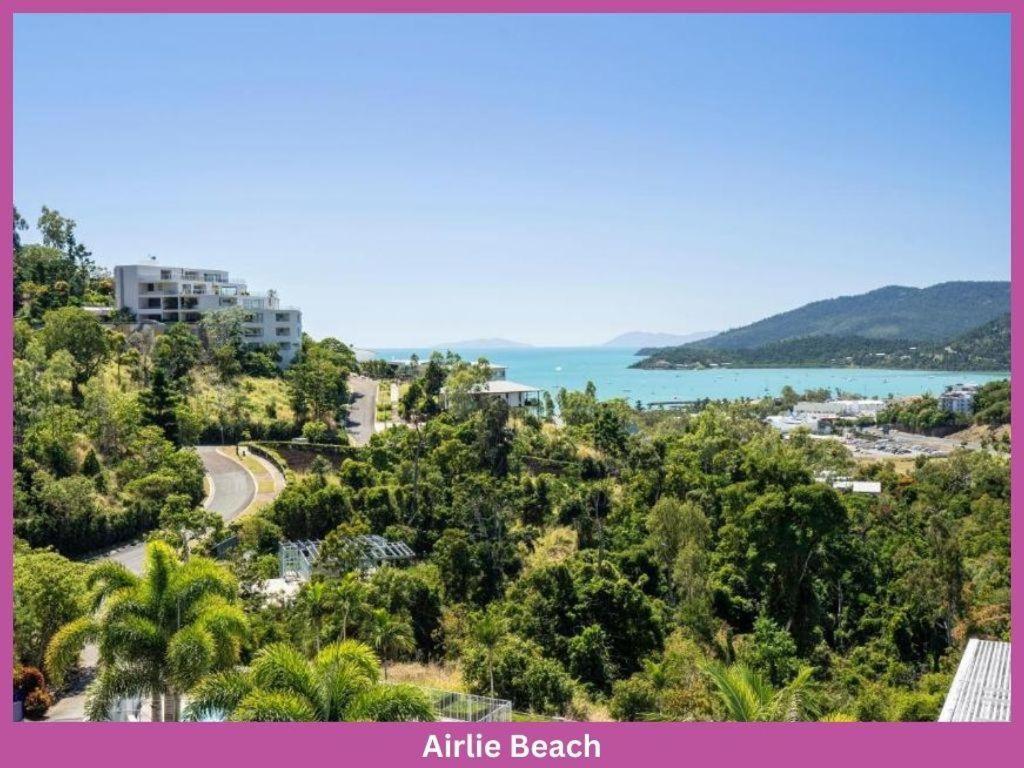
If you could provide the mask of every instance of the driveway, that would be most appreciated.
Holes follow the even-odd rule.
[[[377,381],[366,377],[353,375],[349,377],[348,382],[350,393],[350,407],[346,427],[352,443],[357,446],[362,446],[367,444],[373,434],[376,415]]]
[[[219,452],[216,446],[198,446],[196,449],[201,459],[210,482],[210,493],[204,501],[204,507],[219,513],[226,522],[231,521],[248,506],[256,491],[252,476],[243,465]],[[134,573],[141,573],[144,560],[145,544],[141,541],[131,543],[106,553],[106,557],[122,564]]]

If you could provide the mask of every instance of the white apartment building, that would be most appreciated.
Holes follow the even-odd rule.
[[[131,311],[139,322],[149,321],[165,324],[180,322],[197,323],[205,313],[238,307],[244,310],[243,333],[248,344],[277,346],[280,354],[282,367],[287,367],[301,347],[301,312],[298,308],[281,306],[276,293],[272,290],[262,294],[250,294],[245,281],[231,280],[227,271],[207,268],[170,267],[151,262],[134,265],[118,265],[114,269],[116,307]]]
[[[970,415],[974,409],[974,398],[979,386],[972,384],[958,384],[947,387],[938,399],[940,408],[944,410],[959,414]]]

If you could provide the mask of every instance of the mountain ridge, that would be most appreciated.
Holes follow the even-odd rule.
[[[964,333],[1010,311],[1010,283],[1006,281],[948,281],[923,288],[889,285],[864,293],[819,300],[689,344],[714,349],[752,349],[772,343],[813,336],[832,335],[894,340],[906,339],[924,342],[937,342]]]

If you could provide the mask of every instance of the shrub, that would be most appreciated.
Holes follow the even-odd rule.
[[[26,696],[30,693],[34,691],[45,687],[45,678],[42,672],[37,668],[33,666],[25,666],[17,670],[15,674],[20,692]]]
[[[42,718],[53,703],[53,696],[44,688],[39,688],[28,693],[24,699],[23,710],[25,717],[29,719],[38,719]]]
[[[327,425],[319,421],[310,421],[303,425],[302,432],[302,436],[313,443],[319,443],[324,442],[328,433],[328,429]]]
[[[613,685],[610,703],[610,713],[615,720],[622,721],[632,721],[643,720],[651,713],[657,712],[658,708],[656,692],[650,682],[641,676],[636,675],[628,679],[618,681]]]

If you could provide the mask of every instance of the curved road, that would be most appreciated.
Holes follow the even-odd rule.
[[[204,465],[205,471],[210,480],[210,492],[203,504],[205,508],[219,512],[226,522],[232,520],[244,510],[252,500],[257,490],[252,476],[244,466],[219,452],[215,446],[198,446],[196,449]],[[47,714],[47,721],[81,721],[85,719],[85,684],[94,677],[98,656],[97,646],[89,644],[85,648],[82,655],[83,676],[75,690],[59,699]],[[121,563],[133,573],[140,574],[143,568],[145,548],[143,542],[139,541],[105,553],[102,557]],[[279,484],[275,480],[275,491]],[[283,487],[283,477],[279,485]]]
[[[210,493],[204,501],[204,507],[219,513],[226,522],[232,520],[248,506],[256,491],[256,486],[250,473],[244,466],[219,452],[215,446],[197,446],[196,449],[204,465],[206,473],[210,480]],[[134,573],[141,573],[144,557],[144,542],[136,542],[107,553],[107,557],[124,565]]]

